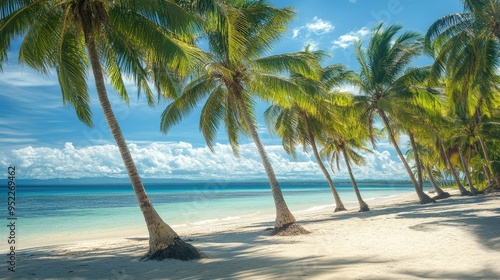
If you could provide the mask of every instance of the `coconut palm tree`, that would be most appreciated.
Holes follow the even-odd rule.
[[[466,190],[461,182],[459,174],[455,167],[454,163],[451,158],[453,154],[453,150],[451,149],[445,149],[445,145],[442,140],[438,137],[437,142],[438,147],[440,150],[440,154],[443,159],[453,178],[462,196],[468,196],[472,195],[472,193]]]
[[[328,91],[333,87],[339,86],[353,77],[353,72],[346,70],[344,65],[338,64],[324,67],[316,76],[308,78],[298,73],[291,73],[292,80],[302,88],[303,92],[315,100],[318,108],[324,108],[324,110],[318,110],[316,114],[312,114],[299,106],[298,104],[293,104],[287,108],[277,105],[271,105],[264,113],[267,124],[271,131],[277,133],[282,139],[283,146],[286,152],[290,154],[295,158],[295,146],[301,144],[306,152],[308,146],[312,149],[314,156],[332,191],[335,202],[335,212],[346,210],[337,191],[333,181],[328,171],[323,162],[323,158],[320,154],[317,143],[317,136],[328,126],[324,121],[334,118],[331,114],[325,101]],[[318,56],[318,63],[324,55],[324,52],[311,52],[307,47],[305,52],[314,54]]]
[[[432,146],[434,145],[424,145],[428,143],[423,144],[421,149],[419,149],[421,157],[420,156],[421,162],[422,167],[423,165],[424,172],[431,183],[436,193],[436,195],[432,198],[436,200],[440,199],[444,199],[450,197],[449,193],[442,190],[435,180],[435,176],[436,172],[434,168],[435,166],[439,166],[439,154]],[[438,171],[437,174],[441,174]]]
[[[64,103],[73,106],[79,119],[88,125],[92,125],[92,117],[87,85],[87,70],[90,65],[94,77],[98,98],[108,125],[117,144],[149,232],[149,251],[144,258],[151,259],[178,258],[183,260],[200,258],[202,254],[191,245],[186,243],[163,221],[155,210],[148,197],[121,130],[112,110],[105,84],[105,77],[109,79],[111,85],[125,102],[129,101],[123,79],[124,75],[133,78],[139,90],[145,93],[149,103],[154,103],[153,89],[149,87],[149,82],[154,82],[159,93],[168,95],[174,92],[173,70],[178,70],[177,75],[187,70],[191,59],[198,51],[180,39],[189,38],[195,22],[193,17],[178,6],[175,1],[165,0],[124,1],[80,0],[7,0],[0,5],[0,61],[5,63],[10,44],[21,36],[22,41],[19,53],[19,61],[38,71],[47,74],[52,70],[56,71],[58,77]]]
[[[486,143],[482,131],[482,120],[489,117],[495,105],[499,88],[498,81],[498,67],[500,63],[499,40],[490,36],[483,36],[479,33],[471,33],[463,32],[450,37],[445,33],[437,35],[433,41],[427,41],[427,50],[435,59],[433,67],[434,79],[446,78],[446,92],[449,102],[449,114],[452,119],[468,120],[470,124],[474,121],[477,132],[476,137],[479,144],[471,143],[472,144],[481,147],[484,166],[484,172],[490,184],[494,181],[500,186],[500,180],[495,176]]]
[[[439,38],[442,40],[454,39],[456,45],[461,45],[461,35],[469,36],[475,34],[484,39],[492,38],[496,37],[497,40],[500,40],[500,1],[496,0],[461,0],[464,4],[464,12],[447,15],[439,19],[430,26],[425,36],[426,48],[430,48],[432,42]]]
[[[500,0],[464,0],[464,13],[445,16],[437,21],[429,28],[425,38],[426,51],[435,58],[434,71],[436,78],[446,75],[447,92],[453,95],[449,99],[452,113],[461,107],[468,116],[475,118],[480,124],[482,119],[490,115],[499,88],[497,70],[500,63],[499,49],[500,29]],[[496,184],[500,186],[500,175],[494,173],[488,150],[483,136],[479,134],[478,139],[485,162],[485,174],[490,182],[494,180]]]
[[[372,152],[365,146],[365,142],[371,138],[368,134],[367,127],[362,125],[363,123],[354,119],[359,119],[359,114],[355,114],[345,113],[353,110],[352,106],[339,106],[344,113],[345,114],[335,114],[337,117],[341,115],[345,125],[341,130],[342,131],[332,129],[332,126],[324,128],[321,139],[320,140],[323,147],[322,153],[328,158],[331,169],[334,171],[334,165],[340,170],[340,157],[343,157],[359,206],[359,212],[364,212],[370,210],[368,205],[362,198],[352,170],[351,164],[361,165],[365,163],[363,156],[356,151]]]
[[[332,191],[336,206],[334,212],[345,211],[346,209],[342,202],[334,183],[328,171],[323,162],[323,158],[320,154],[315,134],[319,133],[323,124],[313,117],[309,115],[302,109],[298,106],[293,106],[289,108],[283,108],[276,105],[272,105],[265,113],[267,122],[269,127],[282,138],[283,146],[287,152],[295,157],[295,146],[302,144],[306,152],[308,147],[311,147],[315,158]],[[285,131],[288,129],[293,131]]]
[[[212,147],[221,123],[225,126],[229,141],[234,153],[239,156],[239,142],[241,134],[250,136],[255,144],[263,163],[266,174],[269,180],[276,209],[275,227],[272,233],[278,235],[308,233],[296,221],[285,202],[280,186],[264,146],[259,137],[254,112],[254,96],[286,106],[293,100],[303,106],[312,104],[294,83],[279,73],[292,71],[306,75],[313,75],[315,71],[311,67],[314,56],[306,53],[283,54],[264,57],[273,42],[286,30],[287,24],[294,14],[290,8],[275,8],[262,1],[219,1],[207,21],[209,25],[205,31],[210,51],[205,64],[184,89],[182,95],[164,110],[161,121],[161,130],[166,132],[201,102],[205,102],[201,111],[200,128],[208,146],[213,151]],[[310,105],[306,109],[315,110],[314,106]]]
[[[375,118],[379,117],[385,129],[390,142],[394,147],[412,182],[421,204],[434,202],[420,187],[398,144],[397,133],[394,129],[398,119],[394,114],[398,105],[398,101],[413,96],[413,84],[421,84],[426,78],[425,71],[418,68],[408,68],[411,60],[422,53],[422,37],[416,32],[406,32],[395,38],[396,34],[403,28],[398,25],[392,25],[384,29],[382,22],[372,30],[370,41],[366,49],[363,48],[361,41],[357,42],[355,47],[356,57],[361,66],[361,70],[358,84],[363,95],[356,97],[357,102],[365,109],[369,127],[373,127]]]

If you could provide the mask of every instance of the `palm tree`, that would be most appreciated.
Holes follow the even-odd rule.
[[[3,1],[0,7],[0,61],[5,63],[11,42],[21,36],[23,37],[19,53],[19,61],[45,74],[55,68],[59,81],[64,103],[72,105],[75,109],[79,119],[90,126],[92,123],[87,84],[87,69],[90,63],[100,104],[109,127],[117,144],[149,232],[149,251],[144,258],[151,259],[178,258],[183,260],[201,258],[201,253],[191,245],[184,242],[160,217],[153,207],[146,193],[140,177],[110,104],[105,85],[105,73],[113,87],[127,103],[128,97],[123,80],[124,75],[132,77],[140,90],[147,95],[148,102],[153,103],[154,96],[148,84],[153,76],[163,79],[156,79],[155,84],[159,93],[170,94],[175,87],[166,77],[173,78],[171,69],[186,70],[191,56],[197,51],[179,39],[190,37],[186,31],[193,30],[194,19],[173,1],[165,0],[124,1],[80,0],[16,0],[14,1]]]
[[[437,142],[436,140],[439,149],[441,157],[444,159],[445,164],[448,168],[449,169],[452,176],[453,177],[462,196],[471,195],[472,195],[471,192],[470,192],[466,190],[461,182],[460,177],[451,159],[451,154],[454,152],[450,149],[445,149],[445,145],[444,145],[442,140],[438,137]]]
[[[305,77],[299,73],[291,73],[291,79],[300,85],[305,94],[309,95],[312,99],[316,100],[316,108],[326,108],[323,110],[318,110],[316,114],[312,114],[298,105],[293,103],[288,109],[278,105],[271,105],[264,113],[266,121],[270,130],[278,134],[282,139],[284,150],[296,158],[295,147],[301,143],[305,151],[310,146],[317,162],[328,183],[333,194],[336,206],[334,212],[346,210],[337,191],[333,181],[327,169],[324,164],[317,145],[317,136],[330,124],[325,124],[324,120],[334,118],[324,102],[327,97],[326,91],[347,81],[354,74],[350,71],[347,71],[344,65],[337,64],[326,67],[320,71],[318,75],[310,78]],[[324,52],[311,52],[307,46],[305,52],[313,54],[318,56],[318,62],[324,56]]]
[[[363,156],[355,150],[362,150],[369,153],[371,151],[365,147],[364,142],[370,138],[367,134],[367,129],[361,123],[354,120],[352,115],[346,114],[342,114],[346,127],[343,128],[341,132],[326,128],[323,132],[323,136],[321,140],[323,148],[322,153],[328,157],[331,169],[333,171],[335,164],[339,170],[340,166],[339,160],[341,154],[344,160],[359,206],[359,212],[370,211],[369,206],[362,198],[351,167],[351,162],[360,165],[365,163]],[[354,109],[352,108],[344,108],[345,112]]]
[[[463,35],[469,36],[475,34],[484,39],[495,37],[500,41],[500,1],[496,0],[461,0],[464,4],[464,12],[462,13],[450,14],[439,19],[430,26],[425,37],[426,46],[429,48],[431,43],[436,39],[440,37],[445,40],[454,39],[457,45],[461,45],[460,37]]]
[[[366,111],[369,127],[372,127],[376,116],[380,118],[390,141],[394,147],[412,182],[421,204],[434,202],[420,187],[396,140],[396,132],[393,125],[397,122],[397,116],[391,115],[396,110],[398,101],[412,95],[412,85],[422,83],[426,77],[421,69],[408,67],[411,60],[422,52],[422,40],[420,34],[413,32],[405,32],[398,37],[394,38],[402,27],[398,25],[393,25],[384,30],[382,22],[373,29],[370,42],[366,50],[362,46],[362,42],[356,43],[356,57],[361,67],[361,71],[359,79],[359,85],[364,95],[357,96],[357,100]]]
[[[268,5],[263,1],[219,1],[207,21],[209,25],[205,31],[210,50],[209,58],[199,72],[184,89],[182,95],[164,110],[161,121],[161,130],[166,132],[201,102],[205,100],[200,119],[200,128],[208,146],[213,151],[212,147],[221,123],[225,126],[229,141],[234,153],[239,156],[238,150],[240,134],[248,135],[253,139],[263,163],[271,188],[276,210],[275,227],[272,234],[280,235],[308,233],[296,221],[285,202],[282,192],[264,146],[259,137],[254,112],[254,96],[284,105],[288,104],[290,100],[296,100],[302,107],[310,103],[300,92],[300,88],[278,73],[293,71],[311,76],[314,72],[308,61],[315,58],[311,55],[304,53],[283,54],[263,57],[273,42],[286,30],[287,24],[294,14],[290,8],[276,8]],[[308,109],[315,110],[310,105]]]
[[[463,106],[466,113],[475,118],[480,123],[483,118],[489,115],[493,107],[492,102],[496,99],[495,95],[498,90],[498,76],[500,32],[500,0],[464,0],[464,13],[448,15],[438,20],[428,29],[425,39],[426,51],[435,57],[434,70],[437,78],[446,73],[448,92],[454,95],[450,100],[453,107],[449,108],[454,112],[458,106]],[[488,150],[483,136],[479,134],[478,139],[485,162],[485,173],[490,182],[494,180],[500,187],[500,175],[494,173]]]
[[[425,168],[426,173],[428,178],[432,185],[436,193],[436,195],[432,198],[436,200],[440,199],[444,199],[450,197],[450,195],[448,192],[444,192],[439,186],[436,182],[434,178],[434,174],[432,169],[431,169],[429,165],[426,165]]]

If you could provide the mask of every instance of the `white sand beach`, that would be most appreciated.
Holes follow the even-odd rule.
[[[17,253],[16,272],[8,272],[3,260],[0,279],[500,279],[500,193],[470,197],[459,197],[456,191],[451,191],[453,197],[428,205],[418,205],[414,196],[391,201],[372,202],[370,212],[358,213],[353,206],[348,212],[332,213],[334,208],[327,208],[316,211],[296,213],[296,219],[312,234],[300,236],[285,237],[269,236],[267,228],[273,227],[273,216],[263,216],[237,220],[221,221],[209,224],[180,227],[175,230],[185,239],[198,248],[208,257],[198,261],[183,261],[173,260],[140,262],[139,258],[148,250],[147,236],[140,233],[119,233],[106,239],[88,240],[83,235],[80,242],[58,240],[59,244],[20,249]]]

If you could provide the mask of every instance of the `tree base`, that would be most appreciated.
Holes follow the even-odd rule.
[[[479,194],[482,192],[480,192],[476,189],[475,188],[471,188],[470,191],[471,195],[474,196]]]
[[[420,204],[424,204],[435,203],[436,201],[432,198],[425,194],[424,193],[423,197],[420,198]]]
[[[369,207],[367,205],[360,207],[360,208],[358,212],[365,212],[370,211]]]
[[[343,205],[339,207],[336,207],[334,211],[335,212],[346,211],[347,210]]]
[[[473,195],[470,191],[466,190],[462,190],[464,191],[461,191],[461,196],[473,196]]]
[[[272,230],[271,235],[284,236],[292,236],[309,234],[310,232],[306,230],[301,226],[296,223],[291,223],[278,228],[274,227]]]
[[[175,259],[187,261],[188,260],[192,260],[199,259],[205,257],[200,251],[190,244],[187,243],[177,236],[170,245],[166,248],[158,250],[153,252],[149,251],[145,256],[141,258],[141,261],[146,260],[158,260],[158,261],[166,259]]]
[[[448,192],[444,192],[440,193],[440,194],[433,197],[434,200],[436,200],[448,198],[451,196]]]

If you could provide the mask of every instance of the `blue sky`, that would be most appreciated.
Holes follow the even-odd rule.
[[[126,173],[113,140],[101,112],[91,77],[89,82],[92,104],[94,127],[90,128],[79,122],[73,108],[63,105],[55,71],[49,76],[35,73],[29,67],[17,65],[17,50],[11,49],[9,60],[0,76],[0,166],[16,165],[19,178],[32,179],[98,177],[125,177]],[[265,174],[253,144],[247,139],[242,142],[242,158],[234,158],[222,130],[214,154],[208,150],[198,128],[199,112],[195,112],[166,135],[159,131],[160,116],[167,103],[152,107],[147,106],[144,99],[134,96],[133,84],[129,84],[131,100],[129,105],[124,104],[110,88],[109,93],[115,113],[130,147],[141,174],[144,178],[175,178],[201,180],[210,179],[224,180],[265,179]],[[275,45],[273,53],[293,52],[302,50],[307,45],[329,52],[332,56],[325,64],[342,63],[354,70],[358,69],[352,46],[355,40],[367,40],[371,28],[378,22],[383,21],[387,24],[401,24],[405,30],[416,30],[424,34],[429,25],[441,16],[462,11],[461,0],[297,0],[293,1],[273,0],[269,1],[278,7],[293,6],[297,13],[296,18],[290,23],[288,32]],[[279,178],[322,180],[322,175],[310,153],[299,153],[299,161],[295,162],[284,153],[276,136],[270,136],[264,123],[259,120],[259,132],[267,148]],[[359,179],[406,179],[405,173],[392,147],[382,140],[373,154],[366,154],[368,164],[354,169]],[[430,64],[430,59],[423,57],[414,61],[415,66]],[[335,173],[334,178],[348,178],[345,168]],[[259,116],[267,105],[260,103],[258,107]],[[404,136],[402,142],[405,147]]]

